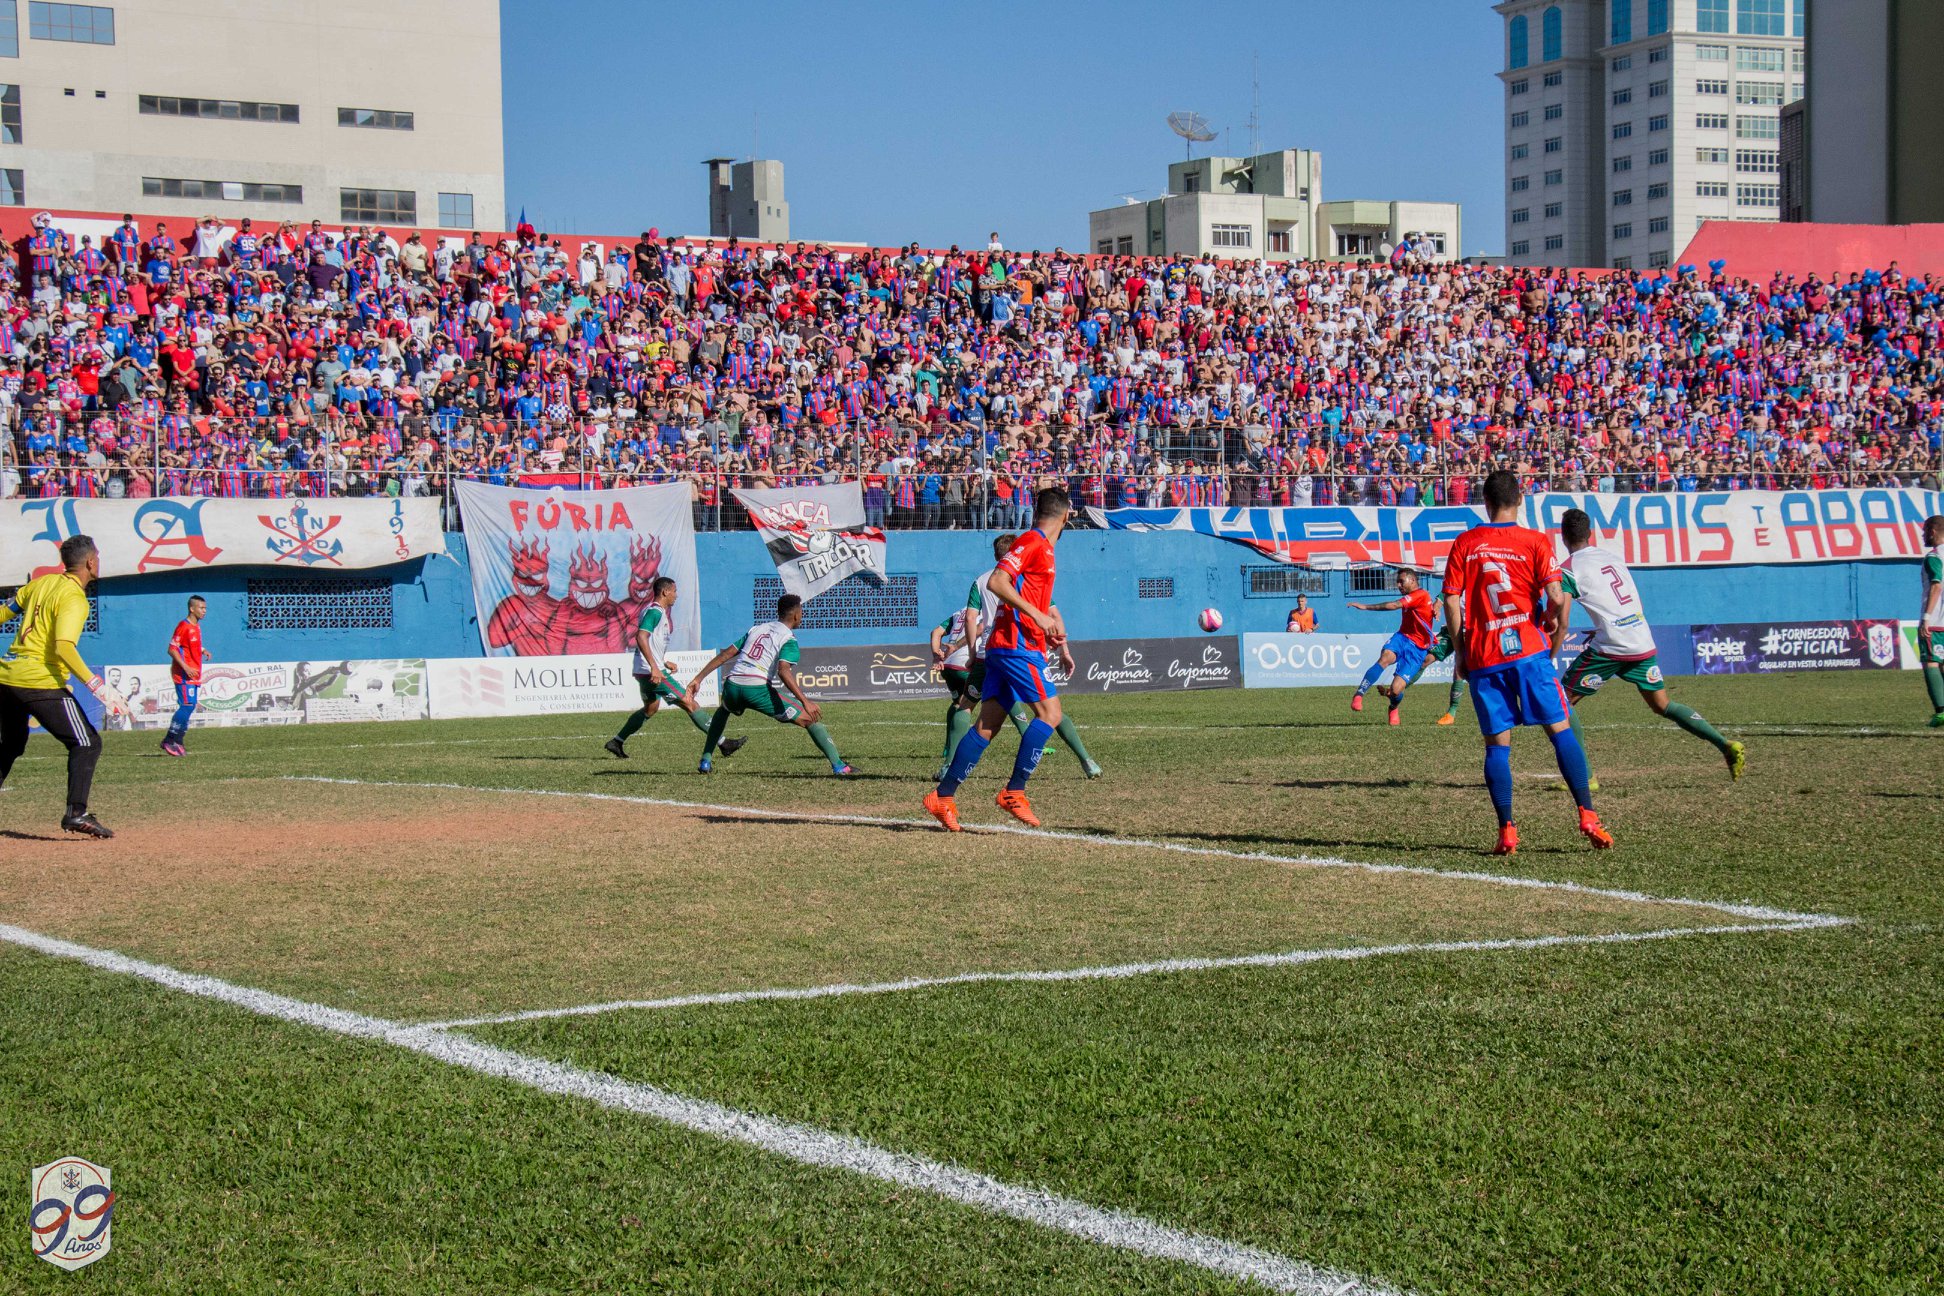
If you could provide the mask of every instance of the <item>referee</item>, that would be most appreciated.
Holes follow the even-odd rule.
[[[0,626],[17,615],[21,621],[10,647],[0,657],[0,789],[27,745],[30,716],[68,749],[66,810],[61,822],[62,829],[103,840],[114,835],[89,812],[88,803],[93,774],[101,749],[100,735],[76,702],[68,686],[71,675],[83,678],[111,716],[126,711],[126,700],[83,662],[76,645],[88,616],[87,586],[98,577],[99,559],[94,541],[78,534],[60,543],[63,572],[39,577],[21,588],[0,610]]]

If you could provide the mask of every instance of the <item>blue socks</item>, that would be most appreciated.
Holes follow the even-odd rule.
[[[1578,807],[1585,809],[1593,808],[1589,786],[1590,773],[1586,757],[1578,737],[1571,728],[1550,734],[1560,772],[1571,790]]]
[[[989,744],[989,740],[978,731],[976,727],[966,733],[957,745],[944,778],[940,781],[937,791],[940,796],[952,796],[978,763]]]
[[[1013,791],[1023,791],[1028,780],[1039,764],[1045,747],[1056,730],[1036,717],[1023,733],[1011,778],[1008,782],[1007,789]]]
[[[167,742],[180,744],[186,736],[194,711],[194,707],[182,706],[177,708],[173,715],[165,738]]]
[[[1381,657],[1365,672],[1356,692],[1360,695],[1368,691],[1379,679],[1387,668],[1382,664]]]
[[[1501,827],[1512,822],[1513,785],[1510,747],[1506,745],[1487,745],[1485,755],[1484,773],[1490,795]]]

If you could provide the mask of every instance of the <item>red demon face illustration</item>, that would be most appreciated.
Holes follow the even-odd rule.
[[[511,562],[511,582],[516,593],[528,597],[544,593],[548,584],[548,550],[543,540],[536,538],[524,544],[517,541],[508,542]]]
[[[580,607],[592,609],[610,601],[607,558],[591,550],[576,549],[569,563],[569,595]]]

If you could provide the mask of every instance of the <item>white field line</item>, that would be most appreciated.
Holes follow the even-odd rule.
[[[1241,968],[1282,967],[1413,954],[1488,952],[1651,941],[1681,937],[1753,932],[1796,931],[1839,924],[1847,920],[1835,919],[1827,921],[1739,924],[1612,933],[1418,943],[1305,950],[1224,957],[1186,958],[1041,971],[979,972],[872,983],[706,993],[647,1000],[616,1001],[426,1023],[424,1029],[454,1029],[633,1010],[657,1010],[776,1001],[808,1000],[855,995],[870,995],[982,983],[1048,983]]]
[[[1125,838],[1000,823],[972,825],[970,830],[1048,840],[1307,867],[1347,869],[1381,875],[1420,876],[1567,893],[1640,903],[1690,907],[1752,921],[1802,926],[1833,926],[1852,921],[1840,916],[1796,912],[1752,904],[1658,896],[1636,891],[1588,886],[1580,883],[1481,872],[1310,856],[1293,856],[1192,845],[1164,840]],[[935,828],[930,819],[896,818],[733,805],[631,795],[548,789],[492,787],[456,783],[374,780],[286,774],[265,780],[240,778],[230,782],[273,781],[464,792],[606,802],[714,812],[761,819],[805,820],[823,823],[906,828]]]
[[[1149,1258],[1186,1264],[1297,1296],[1399,1296],[1394,1288],[1350,1274],[1318,1267],[1262,1249],[1181,1230],[1129,1213],[1101,1208],[1040,1189],[1012,1185],[982,1174],[915,1155],[894,1152],[857,1138],[776,1119],[495,1047],[462,1035],[375,1018],[225,982],[0,924],[0,940],[112,973],[136,977],[176,991],[351,1038],[389,1044],[480,1075],[513,1081],[536,1090],[645,1116],[706,1136],[745,1145],[806,1165],[837,1170],[928,1193],[997,1216],[1006,1217]]]
[[[1823,736],[1836,737],[1899,734],[1920,735],[1924,726],[1915,723],[1903,728],[1852,727],[1836,728],[1807,728],[1785,722],[1748,721],[1731,723],[1734,732],[1790,736]],[[1283,726],[1279,724],[1216,723],[1196,724],[1127,724],[1111,722],[1075,723],[1083,731],[1165,732],[1244,731]],[[1668,728],[1673,722],[1583,722],[1581,728],[1595,730],[1647,730]],[[942,722],[913,720],[872,720],[859,722],[865,727],[897,727],[940,728]],[[1371,727],[1382,730],[1383,724],[1375,723]],[[1435,715],[1429,711],[1422,711],[1423,715]],[[1350,727],[1332,724],[1326,727]],[[525,741],[507,739],[498,741]]]

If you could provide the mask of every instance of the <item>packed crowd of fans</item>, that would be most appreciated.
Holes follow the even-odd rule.
[[[659,239],[587,243],[534,233],[454,242],[362,229],[126,220],[99,244],[40,216],[6,277],[0,335],[0,494],[94,496],[442,493],[452,479],[597,485],[689,480],[704,526],[716,520],[727,487],[861,478],[873,521],[894,526],[1015,525],[1033,483],[1065,477],[1079,502],[1108,505],[1462,502],[1490,467],[1514,466],[1538,488],[1632,491],[1934,484],[1944,417],[1944,282],[1886,269],[1841,280],[1731,280],[1714,267],[1613,275],[1454,265],[1241,262],[970,250],[839,253],[815,244],[773,250]]]

